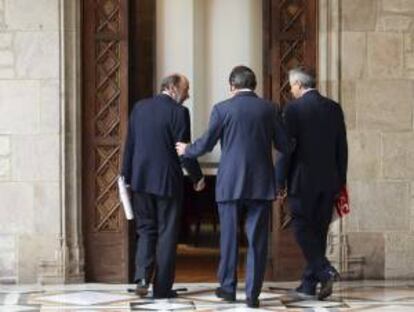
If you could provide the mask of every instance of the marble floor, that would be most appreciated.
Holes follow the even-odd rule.
[[[138,311],[260,311],[376,311],[384,312],[414,311],[414,282],[370,281],[338,283],[335,287],[334,295],[326,301],[294,300],[288,296],[288,290],[294,287],[297,283],[266,283],[261,296],[261,309],[250,309],[245,306],[243,288],[237,294],[237,302],[233,304],[222,302],[214,296],[214,290],[217,284],[209,283],[176,284],[174,288],[179,291],[179,298],[168,300],[153,300],[149,298],[138,299],[132,292],[134,285],[93,284],[49,285],[44,286],[40,285],[0,285],[0,312],[36,312],[40,311],[55,312],[92,312],[108,311],[115,312]]]

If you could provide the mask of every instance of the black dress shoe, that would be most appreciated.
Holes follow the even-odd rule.
[[[178,297],[178,293],[174,290],[171,290],[165,293],[154,293],[153,298],[156,299],[169,299],[176,298]]]
[[[321,286],[320,290],[318,294],[318,298],[319,300],[323,300],[328,297],[332,295],[334,282],[339,281],[340,277],[339,273],[335,270],[332,270],[328,271],[328,278],[325,280],[321,282]]]
[[[234,302],[236,300],[236,296],[235,293],[233,293],[227,292],[220,287],[218,287],[217,289],[216,287],[215,293],[217,297],[229,302]]]
[[[135,294],[141,297],[145,297],[148,293],[149,283],[144,279],[140,279],[142,280],[138,280],[137,285],[135,290]]]
[[[246,301],[246,305],[250,308],[259,308],[260,304],[260,302],[258,298],[247,298]]]

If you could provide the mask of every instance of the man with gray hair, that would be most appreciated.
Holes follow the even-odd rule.
[[[295,294],[303,298],[315,297],[317,284],[322,283],[317,299],[322,300],[331,295],[333,284],[339,277],[338,273],[325,256],[327,243],[327,235],[332,216],[335,199],[341,188],[346,184],[347,164],[347,146],[346,131],[343,112],[339,104],[321,95],[315,88],[316,83],[314,75],[304,68],[297,68],[289,71],[289,80],[291,92],[295,99],[287,105],[284,114],[284,121],[288,134],[295,142],[295,151],[291,154],[281,155],[277,164],[277,188],[281,194],[287,191],[289,204],[292,215],[292,223],[295,236],[307,262],[307,266],[303,275],[301,285],[295,290]]]

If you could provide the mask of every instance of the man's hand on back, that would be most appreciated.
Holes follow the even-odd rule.
[[[178,155],[181,156],[185,154],[185,149],[186,151],[187,144],[182,142],[177,142],[175,146],[175,150],[176,149]]]
[[[202,192],[200,191],[204,190],[205,186],[206,186],[205,182],[205,178],[203,177],[196,183],[194,183],[193,187],[196,192]]]

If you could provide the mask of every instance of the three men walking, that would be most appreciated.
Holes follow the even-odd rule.
[[[246,304],[250,307],[258,307],[266,264],[271,206],[278,193],[288,192],[296,238],[308,264],[296,294],[304,296],[315,296],[317,283],[321,283],[319,300],[331,295],[333,282],[338,278],[338,274],[325,257],[326,239],[335,197],[340,187],[346,183],[347,150],[345,128],[342,111],[339,105],[320,95],[314,88],[315,82],[314,77],[304,70],[298,69],[290,71],[290,81],[293,95],[299,98],[287,106],[283,122],[274,104],[258,97],[254,91],[257,83],[254,72],[246,66],[236,66],[229,75],[230,98],[215,105],[211,113],[209,127],[201,137],[190,144],[190,120],[188,111],[182,104],[188,97],[188,80],[182,75],[170,75],[163,80],[160,95],[138,102],[131,113],[122,173],[132,190],[138,240],[136,256],[136,291],[138,295],[146,295],[152,277],[154,298],[169,298],[177,296],[172,287],[174,278],[175,254],[182,197],[182,166],[186,169],[194,183],[195,191],[204,188],[204,179],[196,159],[211,150],[220,141],[221,155],[216,184],[216,200],[218,204],[220,223],[220,260],[218,274],[220,287],[215,290],[218,297],[230,302],[236,300],[238,247],[237,232],[240,215],[246,214],[246,233],[248,241],[246,272]],[[281,156],[274,171],[273,148],[278,150]]]

